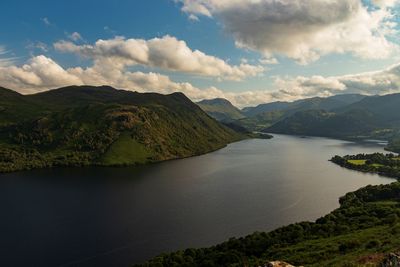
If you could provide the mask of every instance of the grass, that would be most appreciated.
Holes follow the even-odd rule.
[[[101,159],[101,163],[105,165],[123,165],[142,164],[146,163],[150,161],[149,159],[153,154],[143,145],[139,143],[128,134],[130,133],[123,133],[111,146]]]
[[[394,223],[390,225],[380,225],[332,237],[309,240],[285,247],[284,249],[280,248],[275,251],[269,251],[269,255],[274,255],[275,259],[283,260],[295,264],[317,267],[318,266],[331,266],[335,267],[344,266],[377,266],[379,262],[386,253],[396,251],[400,246],[400,223]],[[398,207],[398,201],[379,201],[369,204],[377,207],[374,209],[391,208],[395,211]]]
[[[360,261],[367,256],[377,253],[384,253],[389,252],[398,248],[400,244],[399,235],[392,226],[379,226],[364,230],[356,231],[354,233],[327,238],[307,241],[286,248],[277,253],[277,257],[286,261],[293,263],[300,263],[306,266],[345,266],[349,263],[353,263],[349,266],[375,266],[376,262],[364,262]],[[346,245],[348,249],[340,249]],[[278,255],[282,254],[281,258]]]
[[[375,163],[373,164],[371,164],[371,166],[377,168],[382,167],[385,165]]]
[[[348,160],[348,164],[349,163],[353,165],[359,166],[366,165],[367,160]],[[378,168],[383,166],[385,165],[374,163],[372,164],[370,164],[370,166]]]
[[[367,160],[348,160],[349,163],[355,165],[365,165]]]

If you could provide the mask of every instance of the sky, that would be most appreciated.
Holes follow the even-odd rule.
[[[274,101],[287,101],[316,96],[324,97],[339,94],[358,93],[370,95],[400,92],[400,56],[399,21],[400,1],[396,0],[148,0],[144,1],[124,0],[62,0],[54,1],[2,0],[0,22],[0,86],[12,89],[23,94],[31,94],[70,85],[109,85],[122,89],[143,92],[157,92],[165,94],[180,91],[195,101],[220,97],[225,98],[241,108]]]

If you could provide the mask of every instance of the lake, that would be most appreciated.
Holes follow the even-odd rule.
[[[147,166],[124,168],[82,168],[39,170],[0,175],[0,207],[1,213],[0,266],[126,266],[143,261],[161,253],[191,247],[200,247],[213,245],[233,237],[243,236],[256,231],[268,231],[284,225],[305,220],[315,220],[338,207],[338,198],[348,192],[369,184],[383,184],[395,181],[377,175],[361,173],[341,168],[328,161],[332,156],[361,153],[383,152],[383,146],[375,143],[360,144],[323,138],[306,138],[278,135],[273,140],[247,140],[232,144],[225,148],[206,155]]]

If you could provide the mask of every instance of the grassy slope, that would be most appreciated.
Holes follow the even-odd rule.
[[[245,138],[244,134],[239,134],[215,121],[182,94],[178,93],[169,95],[143,94],[121,90],[116,90],[110,87],[86,87],[68,87],[34,95],[23,96],[6,89],[0,89],[0,93],[4,96],[0,101],[0,171],[8,171],[57,166],[77,166],[94,164],[107,165],[125,165],[129,163],[146,163],[197,155],[219,149],[231,142]],[[133,152],[129,151],[128,147],[133,148]]]
[[[281,260],[300,266],[376,266],[383,253],[398,250],[400,243],[400,225],[398,217],[400,216],[400,183],[394,183],[390,185],[378,186],[369,186],[348,194],[340,199],[340,208],[319,219],[314,223],[305,222],[287,226],[268,233],[255,233],[243,238],[233,238],[226,242],[213,247],[201,249],[189,249],[169,254],[165,254],[139,266],[143,267],[168,266],[259,266],[268,261]],[[369,255],[379,255],[367,261]]]
[[[228,121],[237,120],[241,119],[245,117],[240,110],[231,104],[228,100],[222,99],[214,99],[210,100],[204,100],[200,102],[197,103],[201,108],[203,110],[209,114],[211,116],[216,119],[220,121]]]
[[[139,143],[128,133],[123,133],[108,149],[105,154],[101,156],[100,161],[102,165],[123,165],[144,164],[149,161],[149,159],[153,157],[152,152],[143,145]]]

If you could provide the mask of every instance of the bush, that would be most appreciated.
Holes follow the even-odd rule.
[[[371,240],[366,244],[366,248],[369,249],[379,248],[381,246],[381,242],[380,241],[375,239],[376,240]]]

